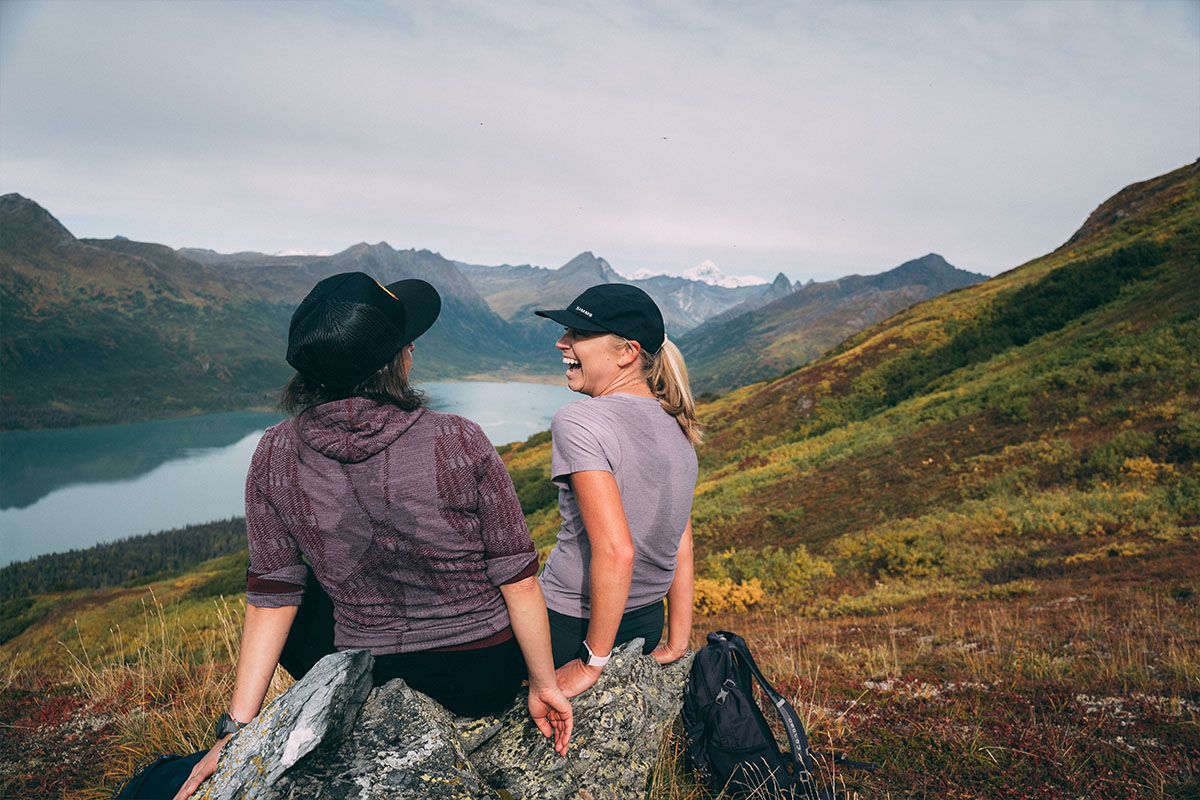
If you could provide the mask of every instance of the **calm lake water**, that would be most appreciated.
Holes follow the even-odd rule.
[[[251,457],[264,429],[283,418],[279,414],[235,412],[142,423],[61,430],[0,432],[0,565],[148,532],[243,515],[243,483]],[[522,383],[467,382],[421,384],[433,408],[460,414],[478,422],[495,445],[520,440],[547,428],[559,406],[581,397],[562,386]]]

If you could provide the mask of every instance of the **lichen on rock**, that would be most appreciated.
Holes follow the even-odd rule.
[[[574,727],[568,756],[559,756],[530,720],[523,691],[504,715],[479,719],[455,718],[432,699],[397,680],[371,691],[372,656],[365,651],[348,651],[327,656],[230,741],[215,774],[196,796],[213,800],[238,797],[272,800],[323,798],[331,800],[471,800],[500,797],[518,800],[546,800],[640,796],[644,791],[665,730],[678,713],[690,656],[663,669],[650,657],[641,655],[641,639],[618,647],[596,686],[573,700]]]
[[[319,661],[302,680],[290,687],[226,745],[215,774],[201,786],[196,796],[202,800],[266,799],[278,797],[275,786],[284,775],[328,738],[339,742],[353,725],[364,700],[370,691],[373,659],[367,651],[348,651],[327,656]]]
[[[574,727],[568,755],[560,758],[530,722],[522,700],[505,714],[499,731],[469,753],[473,763],[492,787],[505,789],[512,797],[522,800],[553,800],[588,796],[596,798],[635,797],[643,793],[666,729],[680,712],[682,688],[691,660],[689,656],[665,668],[648,656],[641,655],[642,639],[636,639],[616,649],[610,662],[593,688],[573,700]]]

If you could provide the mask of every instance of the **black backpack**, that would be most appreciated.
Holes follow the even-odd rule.
[[[170,800],[186,782],[193,768],[209,751],[205,749],[186,756],[163,754],[142,768],[124,785],[113,794],[112,800]]]
[[[834,800],[834,791],[815,785],[816,766],[801,719],[789,701],[775,690],[760,671],[742,637],[724,630],[708,634],[708,644],[696,653],[685,688],[682,711],[688,762],[714,794],[724,791],[726,797],[779,797],[798,800]],[[782,753],[752,695],[752,675],[781,717],[789,738],[791,753]],[[834,763],[856,768],[874,769],[874,765],[850,761],[840,754]]]

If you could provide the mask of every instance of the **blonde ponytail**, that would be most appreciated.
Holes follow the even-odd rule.
[[[642,362],[650,389],[658,399],[663,409],[674,417],[688,439],[693,445],[701,443],[703,438],[702,430],[697,418],[694,399],[689,384],[685,362],[679,349],[669,339],[665,339],[657,354],[652,355],[643,350],[641,354]]]

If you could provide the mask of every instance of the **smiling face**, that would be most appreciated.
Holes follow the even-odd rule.
[[[595,397],[617,392],[631,392],[640,394],[649,391],[639,363],[640,347],[634,342],[628,342],[610,333],[596,333],[567,328],[556,344],[565,366],[568,386],[571,390]]]

